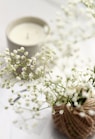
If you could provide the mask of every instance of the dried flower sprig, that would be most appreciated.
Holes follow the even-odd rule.
[[[43,49],[39,52],[34,55],[36,56],[30,57],[29,58],[28,53],[27,50],[26,52],[24,47],[19,48],[21,49],[13,50],[13,52],[10,52],[8,48],[4,53],[0,54],[0,76],[2,79],[3,80],[2,87],[3,87],[7,86],[5,87],[9,88],[15,84],[16,82],[23,81],[31,81],[39,78],[44,76],[46,72],[47,72],[49,68],[49,64],[51,64],[53,60],[53,58],[55,54],[53,51],[48,48],[41,48]]]

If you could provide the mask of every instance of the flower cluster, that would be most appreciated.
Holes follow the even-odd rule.
[[[91,6],[87,7],[83,6],[83,4],[86,4],[95,6],[95,3],[91,1],[94,1],[92,0],[76,0],[70,1],[72,0],[68,0],[64,3],[65,4],[61,6],[61,9],[58,13],[57,11],[56,22],[56,26],[54,31],[58,34],[54,33],[54,43],[56,47],[61,49],[62,52],[64,52],[65,46],[70,46],[82,41],[86,39],[88,39],[92,37],[95,32],[94,30],[95,22],[95,18],[92,17],[91,8],[92,10]],[[87,11],[90,10],[89,12]],[[88,27],[88,31],[87,29]]]
[[[8,48],[4,53],[3,52],[0,56],[0,77],[5,80],[4,81],[2,85],[4,86],[2,87],[6,86],[10,88],[13,83],[13,79],[15,80],[14,84],[17,81],[22,81],[20,80],[27,81],[31,81],[39,78],[44,76],[47,71],[48,71],[49,63],[51,63],[53,59],[54,55],[54,52],[48,48],[42,48],[42,50],[38,53],[35,54],[35,56],[31,57],[28,56],[28,52],[26,51],[24,47],[19,48],[21,49],[13,50],[13,52],[10,52]],[[10,81],[9,79],[10,77]]]
[[[61,72],[64,70],[66,71],[72,65],[76,64],[77,60],[82,59],[80,55],[80,52],[84,44],[81,43],[85,42],[94,36],[95,32],[94,28],[95,24],[95,19],[93,15],[91,9],[92,11],[91,5],[95,5],[93,0],[68,0],[63,2],[65,3],[62,6],[61,4],[60,12],[59,10],[56,14],[56,19],[54,23],[53,21],[53,27],[50,35],[49,42],[50,43],[54,46],[54,49],[56,49],[56,52],[58,56],[58,58],[56,62],[56,67],[58,67]],[[95,9],[94,7],[93,10]],[[95,13],[94,11],[93,13]],[[55,27],[54,25],[55,23]],[[90,6],[87,6],[88,5]]]
[[[72,71],[71,69],[71,74],[68,75],[70,76],[57,76],[54,78],[51,73],[47,74],[46,78],[38,83],[37,82],[31,85],[32,86],[32,90],[26,95],[24,94],[20,94],[21,100],[20,99],[16,102],[14,102],[14,107],[15,105],[16,110],[21,112],[21,110],[26,109],[31,111],[32,112],[37,112],[38,115],[38,112],[46,107],[46,108],[49,107],[53,108],[53,106],[57,106],[66,105],[66,106],[71,108],[71,109],[75,108],[79,110],[80,112],[80,116],[86,115],[85,114],[82,106],[83,106],[87,99],[91,98],[95,98],[95,67],[90,67],[92,68],[85,67],[84,69],[80,69],[73,67]],[[88,114],[95,114],[95,112],[91,110],[89,110]],[[58,112],[61,114],[65,113],[64,112],[64,110],[63,109]],[[21,107],[21,102],[23,98],[24,102],[24,106],[23,108],[23,103]],[[53,109],[53,114],[55,113]],[[11,103],[13,101],[12,99]]]
[[[83,2],[87,7],[92,8],[93,7],[95,3],[94,0],[81,0],[81,2]]]
[[[91,68],[87,68],[79,70],[80,69],[74,68],[72,69],[71,74],[68,75],[63,81],[62,77],[56,77],[58,78],[54,81],[49,80],[45,82],[46,89],[49,90],[45,92],[47,103],[48,101],[51,106],[58,106],[65,105],[73,109],[74,108],[78,109],[81,112],[79,113],[81,117],[85,116],[85,114],[82,106],[86,100],[91,98],[95,98],[95,67]],[[88,112],[91,116],[95,115],[95,111],[91,110],[88,111]],[[64,110],[63,109],[58,112],[61,114],[63,114]],[[54,115],[54,110],[53,113]]]

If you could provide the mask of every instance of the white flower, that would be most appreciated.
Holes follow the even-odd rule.
[[[25,72],[23,71],[20,73],[24,76],[25,76]]]
[[[71,103],[69,101],[67,104],[67,107],[70,107],[71,105]]]
[[[29,76],[30,79],[34,78],[33,77],[33,73],[30,73]]]
[[[73,102],[76,102],[77,101],[77,97],[74,96],[72,99]]]
[[[67,88],[66,90],[66,94],[69,96],[71,96],[75,93],[75,89],[73,89]]]
[[[36,53],[36,57],[39,57],[40,55],[40,53]]]
[[[37,74],[39,74],[41,71],[40,67],[39,69],[38,67],[35,72]]]
[[[20,64],[20,63],[19,59],[17,62],[16,60],[16,64]]]
[[[27,66],[31,66],[31,65],[30,61],[28,64],[27,62]]]
[[[23,66],[22,71],[26,71],[26,69],[28,68],[24,67]]]
[[[6,48],[5,51],[9,51],[9,48]]]
[[[45,61],[47,59],[45,57],[41,57],[43,58],[41,59]]]
[[[15,54],[13,53],[11,53],[11,56],[15,56]]]
[[[21,47],[20,50],[23,51],[26,49],[23,47]]]
[[[14,64],[14,65],[15,70],[18,66],[19,65]]]
[[[16,71],[14,70],[16,70],[14,66],[15,65],[11,65],[12,70]]]
[[[84,118],[86,115],[84,112],[81,112],[79,113],[80,117]]]
[[[26,56],[28,56],[29,53],[27,51],[23,54]]]
[[[13,53],[17,54],[17,50],[13,50]]]
[[[63,104],[60,102],[56,102],[56,106],[61,106]]]
[[[25,57],[23,54],[21,57],[22,60],[26,58]]]
[[[32,64],[35,65],[36,63],[36,58],[34,57],[32,57]]]
[[[10,62],[12,60],[10,59],[12,58],[8,57],[3,58],[5,59],[6,63]]]
[[[89,98],[89,93],[85,91],[83,91],[82,94],[83,97],[88,98]]]
[[[21,77],[17,76],[16,79],[20,81],[21,79]]]
[[[65,110],[60,110],[59,113],[61,115],[63,115],[64,111]]]
[[[16,55],[16,59],[20,59],[20,55]]]
[[[74,102],[74,106],[78,107],[78,102]]]
[[[95,116],[95,111],[93,110],[88,110],[88,114],[91,116]]]
[[[30,65],[31,70],[34,70],[34,65]]]

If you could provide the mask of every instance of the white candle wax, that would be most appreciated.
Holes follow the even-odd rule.
[[[30,57],[34,55],[41,50],[41,45],[43,45],[43,42],[44,44],[49,33],[49,27],[47,23],[43,20],[39,18],[35,17],[22,17],[24,18],[20,18],[14,21],[9,24],[6,30],[6,35],[9,49],[11,52],[15,49],[19,49],[20,47],[24,47],[27,52],[28,50],[29,56]]]
[[[39,24],[33,23],[29,23],[25,22],[27,23],[22,23],[17,25],[13,28],[12,29],[9,33],[9,36],[10,40],[11,40],[15,43],[28,46],[31,45],[33,45],[43,41],[46,36],[46,32],[45,27],[40,26]]]

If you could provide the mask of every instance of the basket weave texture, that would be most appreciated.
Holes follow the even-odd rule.
[[[93,134],[95,131],[95,115],[93,116],[89,115],[88,112],[90,110],[94,110],[95,112],[95,99],[91,98],[89,100],[88,98],[82,106],[81,105],[81,110],[83,110],[85,113],[85,117],[82,117],[78,114],[81,112],[80,110],[75,108],[76,107],[68,107],[65,105],[58,106],[54,106],[53,109],[55,110],[55,114],[53,114],[53,118],[56,128],[61,132],[66,135],[71,139],[85,139],[89,136]],[[59,113],[60,110],[64,110],[64,113],[62,114]]]

